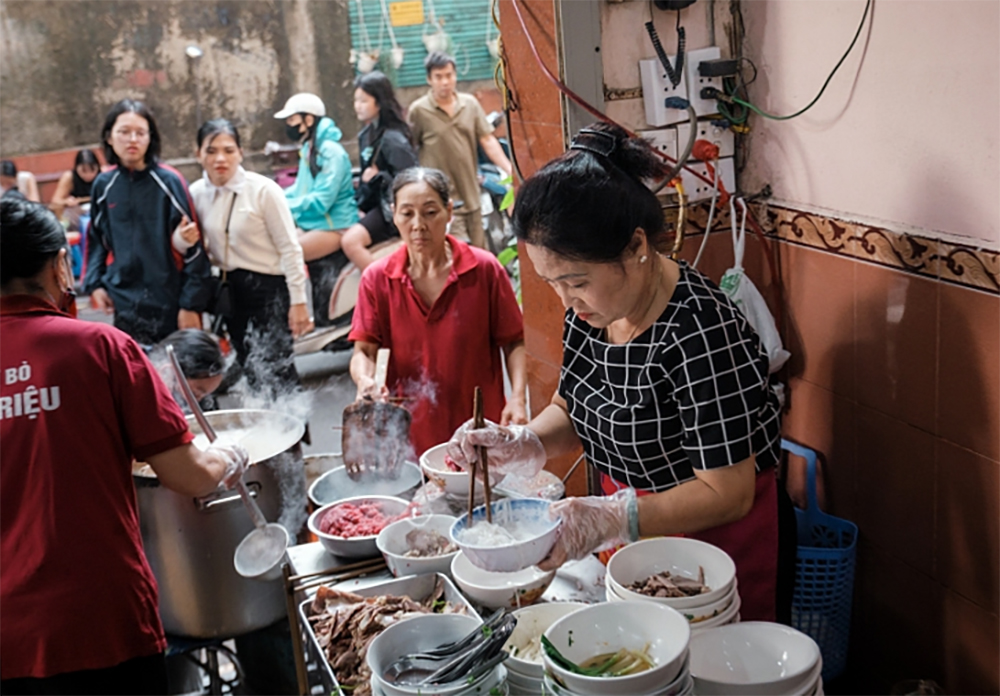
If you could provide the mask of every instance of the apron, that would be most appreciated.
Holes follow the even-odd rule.
[[[712,544],[722,549],[732,557],[736,566],[739,593],[742,603],[739,614],[741,621],[776,621],[776,584],[778,568],[778,544],[777,483],[775,469],[769,469],[757,474],[754,505],[748,515],[741,520],[699,532],[679,535]],[[600,482],[602,492],[608,496],[625,487],[602,472]],[[600,560],[606,564],[615,550],[599,553]],[[637,496],[650,495],[649,491],[636,490]]]

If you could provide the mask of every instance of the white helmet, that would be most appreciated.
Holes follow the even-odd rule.
[[[322,117],[326,115],[326,110],[323,101],[315,94],[303,92],[294,95],[289,98],[282,109],[273,116],[278,119],[286,119],[291,116],[298,113],[310,114],[318,117]]]

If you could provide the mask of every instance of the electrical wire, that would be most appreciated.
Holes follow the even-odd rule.
[[[708,218],[703,239],[692,265],[692,269],[697,267],[707,246],[708,239],[711,232],[719,191],[718,185],[719,181],[719,175],[718,158],[714,158],[713,165],[714,170],[712,195]]]
[[[768,113],[746,100],[730,95],[733,101],[746,107],[761,116],[773,120],[788,120],[803,114],[816,104],[839,69],[855,46],[865,24],[873,0],[866,0],[865,9],[857,30],[848,48],[837,63],[817,94],[810,103],[798,111],[790,115],[780,116]]]

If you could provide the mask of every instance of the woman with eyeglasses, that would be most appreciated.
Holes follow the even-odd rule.
[[[107,115],[101,135],[106,161],[115,167],[99,175],[92,186],[92,221],[88,234],[84,292],[90,294],[92,307],[114,315],[114,325],[143,344],[154,344],[180,328],[201,328],[201,316],[210,298],[210,262],[199,239],[182,255],[173,249],[171,239],[174,234],[189,233],[198,226],[185,180],[176,170],[159,162],[160,138],[155,118],[144,102],[126,99],[114,105]]]

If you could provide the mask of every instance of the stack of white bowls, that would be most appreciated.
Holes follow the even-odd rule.
[[[651,669],[622,677],[589,677],[564,669],[546,655],[544,659],[543,693],[565,696],[679,696],[693,693],[693,681],[689,672],[689,644],[691,631],[687,620],[673,609],[644,602],[624,602],[592,605],[569,614],[558,620],[543,633],[564,658],[579,665],[594,657],[624,649],[644,651],[654,664]]]
[[[503,663],[507,669],[507,682],[511,696],[518,696],[541,693],[543,688],[544,665],[541,655],[540,636],[554,623],[565,616],[588,606],[578,602],[554,602],[525,607],[514,611],[513,615],[517,620],[517,625],[504,647],[511,656]]]
[[[609,602],[640,601],[671,607],[685,616],[694,632],[738,622],[741,603],[737,585],[735,564],[730,556],[720,548],[699,540],[677,537],[661,537],[636,542],[616,551],[608,564],[606,578],[606,597]],[[664,571],[696,580],[699,576],[699,569],[703,570],[708,592],[688,597],[652,597],[628,589],[633,583],[642,581]]]
[[[481,624],[479,620],[469,616],[456,614],[428,614],[403,620],[388,627],[370,643],[366,659],[372,674],[370,681],[373,694],[377,696],[482,696],[493,693],[506,694],[506,668],[501,663],[471,684],[464,679],[445,685],[411,686],[391,683],[382,678],[389,666],[405,655],[430,649],[462,638]]]
[[[768,622],[747,622],[717,627],[699,632],[691,638],[690,660],[695,692],[700,696],[823,696],[822,661],[819,647],[811,637],[790,627]]]

